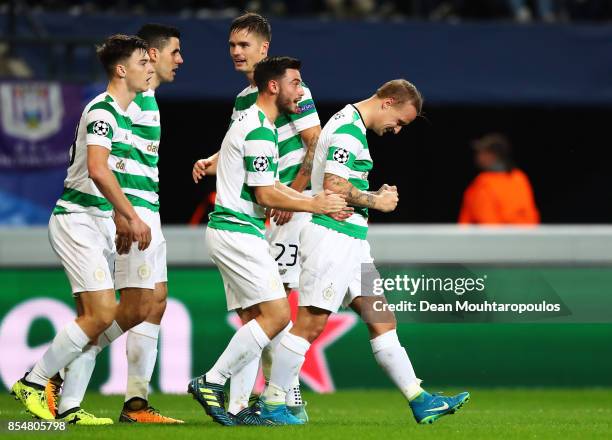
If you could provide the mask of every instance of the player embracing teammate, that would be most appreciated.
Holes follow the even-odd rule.
[[[421,113],[422,98],[415,86],[403,79],[388,81],[371,97],[356,104],[347,105],[329,121],[316,141],[316,152],[310,147],[305,150],[303,165],[293,164],[293,170],[312,172],[312,189],[314,194],[330,191],[344,196],[354,211],[334,215],[316,214],[311,218],[304,216],[295,222],[283,213],[273,210],[269,238],[272,255],[278,260],[281,276],[290,271],[280,259],[289,246],[277,246],[276,238],[294,236],[295,268],[300,270],[299,280],[300,294],[298,315],[294,326],[290,323],[270,340],[270,332],[259,331],[260,315],[249,315],[250,304],[245,305],[236,300],[236,291],[257,296],[259,311],[273,303],[266,295],[274,290],[272,283],[255,276],[249,279],[252,284],[238,287],[229,274],[253,270],[251,259],[233,256],[231,265],[218,259],[218,239],[207,234],[208,245],[213,259],[222,272],[229,310],[237,310],[245,326],[250,328],[252,341],[243,336],[241,342],[252,349],[248,363],[229,363],[228,350],[237,346],[237,333],[220,359],[208,373],[191,381],[189,390],[216,422],[226,425],[251,424],[303,424],[309,420],[302,405],[299,411],[291,407],[302,363],[311,344],[323,330],[329,316],[341,306],[349,306],[363,317],[371,311],[369,298],[374,294],[370,289],[362,289],[362,271],[371,277],[377,274],[366,238],[368,209],[390,212],[396,208],[399,198],[396,186],[384,185],[375,192],[369,191],[368,175],[373,166],[365,132],[370,129],[380,136],[387,133],[397,134]],[[470,399],[467,392],[451,397],[428,393],[421,388],[407,353],[397,337],[395,316],[388,313],[367,322],[372,350],[377,361],[406,398],[417,422],[423,424],[432,423],[440,417],[457,411]],[[252,85],[238,96],[232,117],[233,123],[246,117],[240,110],[249,109],[257,95],[249,69],[254,64],[241,50],[252,48],[261,60],[267,54],[270,32],[257,32],[258,27],[240,29],[233,26],[230,32],[230,51],[237,70],[245,71]],[[258,355],[263,350],[271,351],[271,369],[267,372],[263,358],[266,388],[259,403],[251,409],[245,406],[257,372]],[[217,173],[219,157],[219,153],[194,164],[193,177],[196,182],[205,175]],[[267,162],[254,157],[252,163],[245,160],[246,175],[268,173]],[[280,138],[286,120],[293,121],[289,112],[274,121]],[[209,222],[209,229],[219,228],[220,215],[216,207]],[[235,20],[233,24],[248,19],[261,23],[266,20],[256,14],[247,14]],[[226,412],[223,385],[230,378],[230,403]],[[255,203],[260,202],[246,187],[241,191]],[[307,113],[314,105],[311,101],[303,106]],[[279,141],[278,153],[287,152]],[[253,33],[261,38],[248,42]],[[234,227],[233,232],[246,232]],[[296,287],[293,280],[287,287]],[[287,124],[295,130],[300,126]],[[238,405],[232,396],[238,396]]]
[[[321,131],[320,122],[310,90],[303,82],[301,88],[303,92],[294,112],[283,112],[273,121],[278,134],[278,175],[280,182],[299,192],[310,195],[310,176],[314,151]],[[259,94],[254,78],[255,65],[267,56],[272,36],[271,28],[267,20],[259,14],[246,13],[233,20],[229,32],[229,51],[236,70],[244,74],[249,82],[249,86],[239,93],[236,98],[230,122],[235,123],[243,112],[254,104]],[[300,268],[298,256],[299,246],[299,235],[302,227],[310,221],[311,215],[306,212],[294,212],[275,209],[271,211],[270,226],[265,234],[270,246],[270,251],[278,264],[281,277],[286,293],[299,286],[299,278]],[[286,396],[286,402],[289,412],[306,422],[308,418],[301,395],[299,379],[297,376]],[[197,182],[205,175],[217,174],[218,152],[207,159],[202,159],[196,162],[193,169],[193,179]],[[247,406],[248,399],[234,388],[230,390],[228,406],[229,411],[236,414]],[[281,337],[277,337],[262,351],[261,362],[264,377],[269,380],[272,361],[271,352]],[[255,359],[234,377],[234,383],[243,382],[252,376],[256,376],[259,368],[259,360]],[[228,309],[236,311],[244,324],[255,317],[252,309],[244,309],[234,304],[228,304]],[[287,332],[291,327],[290,321],[282,333]]]

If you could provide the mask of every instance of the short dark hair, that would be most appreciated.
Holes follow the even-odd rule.
[[[142,26],[136,35],[148,43],[149,47],[153,47],[162,50],[172,37],[180,39],[180,32],[177,28],[172,26],[154,23],[149,23]]]
[[[271,41],[272,35],[271,27],[266,18],[256,13],[248,12],[234,19],[231,24],[229,33],[240,30],[245,30],[249,33],[254,33],[258,35],[268,42]]]
[[[295,69],[299,70],[301,67],[301,61],[295,58],[283,56],[275,56],[273,57],[266,57],[255,65],[254,74],[254,81],[260,92],[266,89],[269,81],[278,79],[284,76],[287,69]]]
[[[108,76],[111,78],[115,67],[119,62],[128,58],[137,50],[142,50],[146,52],[148,48],[147,42],[136,36],[119,34],[115,34],[107,38],[104,43],[96,48],[97,55],[105,70]]]
[[[394,98],[394,105],[401,104],[405,102],[410,102],[415,108],[417,112],[417,115],[420,115],[422,110],[423,100],[422,95],[414,85],[405,79],[397,79],[386,82],[376,92],[376,96],[381,99],[390,98]]]

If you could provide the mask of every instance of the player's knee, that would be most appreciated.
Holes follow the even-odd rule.
[[[286,314],[282,314],[278,316],[274,319],[273,325],[274,333],[277,334],[281,332],[282,330],[286,328],[290,320],[290,315],[291,314],[287,313]]]
[[[100,333],[107,329],[113,322],[116,316],[117,306],[113,305],[114,306],[107,307],[102,310],[96,310],[94,314],[89,317],[91,323],[97,330]]]
[[[163,316],[163,313],[164,315],[167,304],[167,302],[164,298],[163,300],[155,302],[151,307],[151,308],[147,317],[148,320],[152,320],[156,322],[160,321]]]
[[[306,324],[308,325],[295,325],[291,332],[305,339],[311,343],[316,340],[323,331],[326,324],[326,320],[312,320]]]
[[[151,302],[144,302],[144,301],[139,304],[135,304],[129,308],[128,313],[126,313],[127,320],[130,328],[135,326],[141,323],[147,319],[151,310],[152,306]]]
[[[151,310],[152,310],[152,306],[149,304],[142,304],[134,313],[134,321],[135,321],[134,325],[137,325],[146,320],[149,315]]]
[[[253,306],[245,309],[237,309],[236,311],[240,318],[243,324],[247,323],[251,320],[256,318],[260,315],[260,311],[258,307],[257,306]]]
[[[309,337],[309,342],[313,342],[324,331],[326,324],[327,321],[324,321],[318,320],[312,327]]]
[[[394,319],[393,322],[375,323],[369,323],[367,324],[371,339],[375,338],[388,332],[396,329],[396,323]]]
[[[290,320],[290,309],[288,301],[285,299],[280,300],[276,300],[265,303],[259,304],[259,313],[264,320],[276,329],[277,327],[279,332],[286,327]]]

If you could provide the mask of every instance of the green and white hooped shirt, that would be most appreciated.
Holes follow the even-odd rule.
[[[150,89],[145,92],[137,94],[135,99],[128,108],[128,113],[132,121],[132,150],[123,157],[132,179],[120,180],[121,187],[132,205],[145,207],[155,212],[159,211],[159,198],[158,194],[159,180],[158,162],[159,158],[159,149],[161,134],[161,125],[160,114],[154,91]]]
[[[295,179],[304,160],[306,149],[301,139],[300,132],[312,127],[320,125],[319,119],[310,89],[303,83],[304,95],[302,99],[298,104],[299,113],[293,114],[281,114],[274,123],[278,131],[279,167],[279,180],[286,185],[290,185]],[[250,107],[255,103],[258,96],[258,87],[248,86],[236,98],[232,114],[232,122],[238,118],[241,112]]]
[[[81,116],[76,132],[75,139],[70,148],[70,160],[66,178],[64,182],[64,190],[53,211],[53,215],[73,213],[87,213],[95,216],[108,217],[112,216],[112,206],[98,189],[89,175],[87,163],[87,145],[94,145],[101,146],[110,150],[109,166],[118,178],[120,184],[124,185],[129,184],[146,186],[138,179],[134,179],[127,173],[123,156],[132,150],[132,122],[127,112],[122,110],[112,96],[105,92],[99,95],[87,104]],[[153,183],[147,182],[147,186],[156,187]]]
[[[317,193],[323,190],[323,182],[325,173],[334,174],[347,180],[359,190],[365,191],[369,189],[368,175],[374,165],[369,152],[366,134],[366,128],[359,112],[355,106],[347,105],[330,119],[323,129],[315,153],[311,178],[313,192]],[[313,223],[329,228],[358,239],[366,239],[368,228],[368,208],[354,207],[354,212],[346,221],[337,221],[328,216],[315,214],[311,217]]]
[[[208,226],[215,229],[246,233],[265,239],[265,208],[257,203],[253,187],[274,185],[278,177],[278,134],[276,129],[257,105],[253,105],[241,112],[231,125],[224,138],[219,154],[217,169],[217,192],[215,208],[209,217]]]

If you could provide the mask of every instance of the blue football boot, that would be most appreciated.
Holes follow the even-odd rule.
[[[269,420],[276,425],[303,425],[304,421],[301,420],[289,412],[288,407],[284,404],[269,404],[263,401],[263,403],[260,416],[264,419]]]
[[[433,394],[423,391],[409,403],[416,421],[420,424],[431,424],[439,418],[445,415],[453,414],[458,410],[469,400],[470,395],[467,391],[454,396],[443,396],[439,394]]]
[[[235,421],[237,425],[258,426],[272,426],[275,424],[270,420],[262,418],[259,414],[254,411],[253,407],[246,407],[235,415],[229,414],[231,418]]]
[[[225,426],[237,426],[236,421],[225,411],[225,396],[224,387],[218,384],[211,383],[207,382],[205,376],[203,375],[191,380],[188,386],[188,391],[193,397],[203,407],[205,411],[215,422]]]

